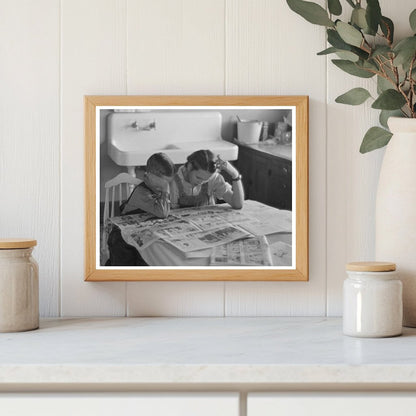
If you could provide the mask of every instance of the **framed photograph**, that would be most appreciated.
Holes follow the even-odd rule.
[[[243,281],[308,281],[308,96],[85,96],[85,161],[86,237],[85,241],[86,281],[200,281],[204,280]]]

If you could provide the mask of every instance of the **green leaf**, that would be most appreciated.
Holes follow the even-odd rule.
[[[339,103],[351,105],[359,105],[363,103],[370,97],[372,96],[370,94],[366,89],[362,88],[355,88],[339,96],[334,100],[338,103]]]
[[[366,10],[363,8],[359,7],[354,9],[351,15],[351,23],[357,26],[363,30],[365,32],[369,31],[368,30],[368,24],[366,18]]]
[[[369,32],[374,35],[377,33],[377,30],[380,23],[381,19],[382,16],[380,7],[379,2],[378,0],[367,0],[366,18],[369,29]]]
[[[367,69],[369,69],[375,71],[379,71],[379,66],[376,62],[372,61],[374,62],[364,60],[362,63],[362,68]]]
[[[366,153],[377,149],[386,146],[392,137],[392,133],[386,130],[379,127],[371,127],[367,132],[364,137],[360,149],[360,153]]]
[[[394,33],[394,24],[391,19],[388,18],[384,16],[381,17],[380,27],[383,33],[386,37],[390,43],[393,43]]]
[[[377,99],[376,99],[372,105],[372,108],[384,110],[394,110],[399,109],[405,105],[406,101],[403,95],[397,91],[393,89],[387,89],[381,93]]]
[[[333,47],[330,47],[326,49],[317,53],[317,55],[325,55],[337,52],[339,50]]]
[[[394,47],[394,51],[396,55],[394,59],[394,64],[398,66],[401,65],[406,72],[408,70],[411,62],[416,53],[416,36],[412,36],[402,40]]]
[[[342,12],[342,8],[341,4],[339,0],[328,0],[328,8],[330,13],[334,15],[339,16]]]
[[[379,119],[380,123],[383,127],[388,128],[387,122],[390,117],[400,117],[402,116],[402,112],[399,110],[382,110],[380,113]]]
[[[412,11],[409,17],[409,21],[411,28],[415,33],[416,31],[416,9]]]
[[[353,52],[342,50],[337,50],[336,55],[343,60],[347,60],[353,62],[358,62],[360,58],[355,54]]]
[[[371,57],[384,56],[384,57],[389,58],[389,53],[392,53],[392,49],[390,47],[386,46],[376,46],[376,47],[372,52]]]
[[[329,43],[333,46],[338,49],[343,49],[348,51],[349,47],[342,39],[337,31],[333,29],[327,29],[327,37],[328,43]]]
[[[392,83],[385,78],[378,76],[377,77],[377,90],[378,94],[381,94],[382,92],[392,88]]]
[[[344,71],[354,76],[355,76],[363,78],[370,78],[374,76],[375,74],[361,68],[355,63],[351,62],[347,60],[332,60],[333,63],[338,67]]]
[[[329,43],[334,47],[340,50],[345,50],[350,51],[354,53],[358,56],[363,59],[368,59],[368,53],[354,46],[350,45],[345,42],[344,41],[336,30],[332,29],[327,29],[327,37],[328,43]]]
[[[341,21],[336,22],[336,29],[343,41],[347,43],[348,44],[358,47],[360,47],[363,41],[363,37],[360,31],[355,28],[351,25]]]
[[[352,52],[344,50],[342,50],[332,47],[330,47],[316,54],[319,55],[326,55],[334,53],[336,53],[338,57],[344,60],[349,60],[353,62],[357,62],[359,60],[359,56],[358,56]]]
[[[332,27],[334,24],[329,18],[327,11],[319,5],[315,3],[301,0],[286,0],[288,5],[293,11],[301,16],[306,20],[311,23],[319,25]]]

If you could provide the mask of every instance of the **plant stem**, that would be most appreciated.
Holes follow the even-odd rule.
[[[390,62],[392,71],[394,73],[396,80],[396,86],[398,89],[399,83],[399,75],[397,67],[394,64],[393,59],[395,58],[390,58]]]
[[[386,59],[383,63],[382,58],[385,56],[380,55],[374,59],[379,63],[380,68],[382,72],[382,76],[381,74],[380,76],[387,80],[397,89],[397,84],[386,72],[384,66],[388,66],[391,72],[392,71],[394,74],[394,68],[396,67],[392,67],[390,60],[386,58]]]
[[[413,105],[413,101],[415,92],[414,87],[415,89],[415,85],[414,80],[412,74],[413,69],[416,59],[416,55],[415,53],[411,62],[409,69],[409,81],[410,85],[409,96],[409,105],[411,113],[411,117],[415,119],[416,116]]]
[[[411,101],[409,98],[409,97],[402,88],[404,84],[405,81],[401,82],[403,83],[399,83],[399,84],[397,87],[398,92],[399,92],[402,94],[406,101],[406,104],[409,108],[410,113],[410,117],[414,117],[414,114]]]

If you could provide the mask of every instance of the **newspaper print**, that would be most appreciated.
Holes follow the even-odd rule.
[[[264,237],[257,237],[236,241],[214,248],[212,253],[210,266],[216,266],[272,266],[272,261],[268,244],[266,238]]]
[[[246,231],[258,236],[279,233],[292,233],[292,211],[281,210],[249,200],[244,202],[244,211],[246,216],[250,218],[250,221],[240,224]]]
[[[139,250],[145,249],[159,239],[176,247],[188,256],[192,252],[206,250],[244,238],[255,236],[262,236],[278,232],[291,232],[291,212],[279,210],[280,215],[276,215],[276,209],[251,201],[245,201],[244,212],[220,205],[172,210],[170,216],[164,219],[156,218],[151,214],[145,213],[110,218],[111,223],[119,227],[124,240]],[[205,252],[203,257],[207,257]]]
[[[142,214],[127,215],[109,218],[109,221],[118,226],[119,228],[131,226],[135,226],[154,217],[154,215],[147,213],[140,213]]]
[[[165,238],[164,240],[186,253],[192,251],[210,248],[250,236],[247,232],[235,226],[229,225],[228,226],[222,227],[215,230],[207,231],[201,231],[182,235],[175,238]]]
[[[184,234],[201,231],[199,227],[198,227],[193,224],[183,220],[177,220],[167,225],[160,226],[155,230],[155,234],[157,234],[162,239],[166,239],[178,237],[182,236]]]
[[[151,214],[145,213],[143,214],[128,215],[119,217],[114,217],[110,219],[112,223],[120,228],[123,239],[129,244],[133,246],[140,251],[140,250],[148,247],[161,238],[158,231],[168,227],[179,220],[176,216],[171,216],[165,219],[156,218]]]
[[[272,261],[274,266],[292,266],[292,246],[283,242],[276,242],[270,245],[270,252],[272,257]]]
[[[130,230],[122,229],[121,232],[123,238],[126,242],[134,247],[139,251],[148,247],[152,244],[160,238],[151,230],[147,229],[143,229],[139,230],[139,229]]]
[[[227,206],[216,205],[218,206],[209,206],[196,208],[188,208],[179,210],[175,210],[175,215],[181,218],[189,221],[196,225],[203,230],[207,231],[227,225],[239,225],[253,221],[253,218],[249,217],[240,211]]]
[[[199,227],[200,230],[207,231],[211,230],[214,228],[218,228],[222,226],[229,225],[229,223],[222,218],[221,219],[220,213],[225,209],[215,206],[205,206],[207,207],[191,208],[187,208],[183,209],[175,210],[175,215],[184,220],[194,224]]]

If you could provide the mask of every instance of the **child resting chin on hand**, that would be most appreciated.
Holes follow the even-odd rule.
[[[166,218],[170,212],[170,199],[169,192],[170,188],[169,184],[173,178],[175,171],[174,165],[170,158],[164,153],[155,153],[147,160],[146,171],[143,182],[136,186],[130,196],[125,203],[121,205],[121,215],[134,214],[146,212],[150,213],[159,218]],[[113,227],[108,238],[108,246],[110,254],[110,258],[105,266],[147,266],[147,264],[135,248],[125,242],[118,227]]]

